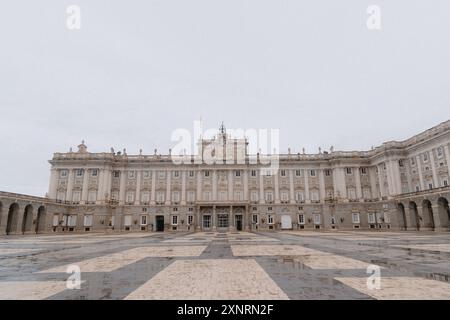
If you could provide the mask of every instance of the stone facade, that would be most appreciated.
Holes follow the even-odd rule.
[[[215,138],[200,140],[198,155],[183,155],[176,157],[156,154],[150,155],[127,155],[126,150],[119,152],[90,153],[83,141],[77,152],[55,153],[52,160],[49,189],[46,199],[0,192],[0,234],[46,232],[141,231],[252,230],[313,229],[357,229],[450,230],[448,199],[450,195],[450,120],[404,141],[389,141],[369,151],[344,152],[332,150],[315,154],[282,154],[277,156],[279,169],[271,171],[261,160],[262,155],[248,155],[247,141],[243,139],[231,139],[223,128]],[[212,152],[220,155],[213,164],[204,160]],[[184,161],[178,165],[175,159]]]

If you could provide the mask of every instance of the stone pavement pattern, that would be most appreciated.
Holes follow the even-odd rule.
[[[287,299],[450,299],[450,233],[382,232],[346,231],[339,232],[287,231],[258,233],[234,232],[96,234],[45,235],[20,237],[0,237],[0,299],[260,299],[264,300]],[[367,285],[367,268],[371,265],[380,266],[381,280],[379,289],[370,289]],[[81,289],[68,289],[66,283],[71,274],[67,272],[68,266],[77,265],[81,271]]]

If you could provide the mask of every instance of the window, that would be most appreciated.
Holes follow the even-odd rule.
[[[134,202],[134,192],[127,192],[126,198],[126,202],[129,203],[129,204]]]
[[[298,217],[298,221],[300,225],[304,225],[305,223],[305,218],[304,214],[299,214]]]
[[[367,168],[366,167],[362,167],[360,171],[362,172],[360,173],[364,175],[367,174]]]
[[[310,170],[310,175],[311,177],[315,177],[316,175],[316,171],[314,170]]]
[[[68,170],[61,170],[60,173],[60,177],[63,178],[67,176],[68,174]]]
[[[301,176],[301,170],[295,170],[295,174],[297,177]]]
[[[240,177],[241,173],[240,170],[236,170],[235,172],[235,176],[238,177]]]
[[[210,176],[210,172],[209,171],[205,171],[204,174],[205,177],[209,177]]]
[[[158,174],[158,178],[160,179],[164,179],[165,177],[165,171],[159,171]]]
[[[84,218],[84,226],[86,227],[90,227],[92,226],[93,216],[91,215],[85,215]]]
[[[437,151],[438,158],[442,158],[443,156],[443,148],[441,147],[439,147],[438,146]]]
[[[172,191],[172,201],[175,202],[175,203],[180,201],[180,195],[178,191],[174,191],[173,193]]]
[[[300,202],[304,201],[304,197],[302,192],[296,192],[295,197],[296,197],[296,201],[299,202]]]
[[[210,192],[204,192],[203,195],[203,201],[210,201]]]
[[[429,183],[428,184],[429,189],[432,189],[433,188],[433,184],[431,182]]]
[[[58,214],[54,214],[53,219],[53,227],[57,227],[59,224],[59,216]]]
[[[272,207],[268,207],[268,211],[272,211]]]
[[[132,226],[131,225],[132,216],[131,215],[128,215],[124,216],[124,226],[128,227]]]
[[[129,171],[128,174],[128,178],[130,179],[134,179],[136,175],[135,171]]]
[[[361,223],[360,222],[360,214],[358,213],[352,213],[352,223],[357,224]]]
[[[448,186],[448,181],[447,180],[443,180],[443,186],[446,186],[444,187]]]
[[[178,225],[178,215],[173,215],[172,218],[172,225]]]
[[[332,225],[336,224],[336,221],[334,216],[332,216],[331,219],[331,223]]]
[[[404,167],[404,163],[402,159],[401,159],[398,161],[399,167]]]
[[[157,192],[156,197],[156,201],[159,203],[163,203],[165,200],[165,196],[164,192]]]
[[[209,215],[204,215],[203,218],[203,228],[210,228],[211,224],[211,216]]]
[[[88,194],[88,202],[91,203],[95,203],[97,199],[97,191],[89,191]]]
[[[316,191],[312,191],[311,194],[311,200],[314,201],[319,201],[319,193]]]
[[[195,175],[194,171],[189,171],[189,177],[194,177]]]
[[[251,170],[251,175],[252,177],[256,177],[256,170]]]
[[[411,165],[415,165],[415,158],[411,158]]]
[[[189,202],[194,202],[195,200],[195,192],[193,191],[188,191],[187,196],[188,203]]]
[[[420,186],[418,185],[417,184],[415,188],[416,192],[419,192],[420,190]]]
[[[149,178],[150,176],[150,171],[144,171],[143,174],[144,178]]]
[[[226,201],[227,199],[228,192],[224,191],[220,191],[218,195],[219,197],[219,201]]]
[[[114,178],[119,178],[120,176],[120,172],[118,171],[114,171],[113,174]]]
[[[81,198],[81,192],[79,191],[75,191],[73,192],[72,201],[75,203],[79,203]]]
[[[286,170],[281,170],[280,172],[280,176],[285,177],[286,175]]]
[[[288,193],[286,192],[282,192],[281,195],[281,201],[287,201],[289,200]]]
[[[188,215],[187,224],[190,225],[193,223],[193,215]]]
[[[267,217],[267,223],[270,225],[274,224],[273,216],[272,214],[268,214]]]
[[[267,192],[266,195],[266,201],[268,202],[272,202],[273,200],[273,196],[272,192]]]
[[[270,177],[272,174],[271,170],[266,170],[266,174],[264,174],[268,177]]]
[[[423,161],[426,162],[428,161],[428,153],[424,153],[423,156]]]
[[[369,224],[372,224],[376,222],[376,220],[375,213],[369,213],[368,216],[368,220]]]
[[[319,225],[321,222],[321,218],[320,214],[314,214],[314,223],[315,225]]]
[[[384,222],[386,223],[390,223],[390,214],[387,212],[385,212],[384,215]]]
[[[331,171],[328,169],[326,169],[325,172],[325,176],[330,176],[331,175]]]
[[[141,195],[141,202],[144,203],[148,203],[150,200],[150,193],[148,192],[143,192]]]
[[[140,218],[141,218],[140,221],[140,225],[147,225],[147,215],[141,215]]]
[[[67,226],[71,227],[75,227],[77,224],[77,216],[75,215],[69,215],[68,218],[67,222]]]
[[[243,196],[242,192],[238,191],[236,192],[235,193],[235,200],[238,201],[243,201]]]
[[[173,174],[174,177],[177,178],[179,177],[179,171],[174,171]]]
[[[188,210],[189,212],[193,212],[193,208],[191,207],[189,207]]]
[[[348,198],[351,200],[356,200],[356,190],[353,188],[349,188],[348,191]]]
[[[252,223],[254,224],[258,224],[258,216],[259,218],[258,214],[253,214],[252,217]]]
[[[251,201],[255,202],[258,201],[258,193],[256,191],[252,191],[251,194]]]
[[[78,177],[82,177],[83,175],[83,169],[77,169],[76,172],[76,176]]]
[[[98,169],[92,169],[91,173],[92,177],[97,177],[98,175]]]
[[[371,197],[371,190],[368,188],[364,188],[363,191],[363,195],[364,199],[370,199]]]
[[[65,201],[65,199],[66,193],[61,191],[60,190],[57,194],[57,200],[60,201]]]
[[[346,169],[346,173],[347,175],[351,175],[352,173],[352,168],[347,167]]]

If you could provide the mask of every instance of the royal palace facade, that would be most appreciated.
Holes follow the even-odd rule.
[[[214,139],[202,139],[199,144],[200,152],[192,156],[183,155],[183,163],[177,163],[171,154],[131,155],[121,152],[90,153],[83,141],[76,152],[55,153],[50,161],[51,171],[48,195],[42,198],[4,192],[0,192],[0,234],[10,234],[92,232],[208,231],[301,229],[308,230],[351,230],[358,229],[389,230],[450,230],[450,214],[448,202],[450,195],[450,120],[404,141],[390,141],[368,151],[320,151],[316,154],[290,153],[277,155],[277,168],[271,171],[261,160],[259,155],[248,154],[247,140],[231,138],[222,127]],[[211,164],[203,162],[204,150],[218,152],[226,156]],[[242,161],[228,161],[230,155]]]

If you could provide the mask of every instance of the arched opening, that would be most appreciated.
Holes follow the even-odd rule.
[[[405,210],[404,205],[401,203],[399,203],[397,209],[398,207],[398,215],[399,227],[403,230],[407,230],[407,222]]]
[[[430,200],[423,200],[422,205],[423,227],[430,228],[430,229],[434,230],[435,226],[432,207]]]
[[[24,214],[22,224],[22,228],[21,230],[23,234],[32,230],[33,211],[33,206],[30,204],[26,206],[24,210]]]
[[[36,233],[41,233],[45,232],[46,226],[46,210],[44,206],[40,206],[38,209],[37,219],[36,224],[36,230],[35,228]]]
[[[14,203],[10,205],[8,213],[7,221],[6,234],[9,235],[9,234],[17,232],[18,223],[19,215],[19,205],[16,203]]]
[[[421,220],[418,213],[417,205],[415,202],[411,201],[409,204],[410,217],[412,226],[415,226],[418,231],[420,230],[421,222]]]
[[[440,222],[440,227],[445,228],[450,228],[450,214],[449,203],[447,199],[443,197],[442,197],[438,199],[438,210]]]

